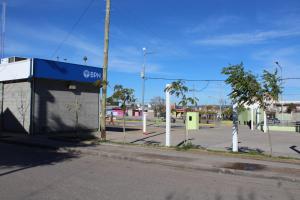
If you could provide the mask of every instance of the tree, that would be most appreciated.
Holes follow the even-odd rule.
[[[263,71],[263,75],[261,76],[262,82],[259,82],[257,76],[253,75],[251,71],[246,72],[243,66],[243,63],[236,65],[231,65],[227,67],[223,68],[222,73],[228,76],[225,82],[232,87],[232,91],[229,95],[233,102],[237,103],[238,107],[243,107],[246,105],[252,105],[256,103],[265,111],[265,116],[267,111],[269,111],[274,102],[278,100],[278,95],[282,92],[281,88],[279,84],[280,79],[277,74],[277,69],[273,74],[265,70]],[[267,126],[266,117],[264,117],[265,128],[268,133],[268,137],[270,148],[271,156],[272,154],[272,147],[271,136],[268,130]]]
[[[164,112],[165,114],[165,99],[161,98],[163,97],[156,96],[158,97],[154,97],[153,100],[152,98],[150,103],[154,110],[154,114],[156,117],[160,117]]]
[[[287,106],[287,113],[291,113],[297,111],[297,106],[295,104],[291,103],[290,102]]]
[[[224,120],[225,119],[232,119],[232,116],[233,112],[232,107],[228,107],[230,108],[225,108],[223,111]]]
[[[125,142],[126,130],[125,129],[125,113],[127,109],[127,105],[132,103],[136,100],[134,96],[134,90],[129,88],[125,88],[121,85],[115,85],[114,88],[114,92],[112,96],[111,96],[112,98],[117,100],[121,105],[121,108],[123,112],[123,142]]]
[[[112,106],[118,106],[118,102],[114,101],[116,100],[111,97],[108,97],[107,99],[107,103]]]
[[[19,113],[21,115],[22,125],[24,129],[25,127],[25,122],[26,122],[30,105],[29,100],[28,94],[23,90],[21,90],[23,89],[19,90],[17,94],[18,94],[18,98],[19,102],[17,104],[17,109]]]
[[[189,104],[192,105],[197,106],[198,98],[187,97],[186,94],[189,90],[189,89],[186,85],[185,87],[185,82],[181,80],[179,80],[171,83],[170,86],[165,89],[165,91],[169,91],[170,95],[176,95],[174,96],[180,99],[180,100],[178,104],[182,106],[184,110],[184,114],[186,111],[186,109]],[[188,139],[188,131],[186,125],[185,128],[186,132],[185,137],[185,144]],[[184,120],[185,118],[185,113],[184,115]]]

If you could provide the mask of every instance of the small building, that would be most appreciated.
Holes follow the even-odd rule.
[[[0,67],[0,131],[14,132],[18,132],[30,134],[38,134],[54,132],[85,131],[92,131],[98,129],[99,117],[99,87],[96,86],[95,82],[102,79],[102,68],[93,67],[63,62],[32,58],[23,58],[13,57],[15,58],[2,59]]]

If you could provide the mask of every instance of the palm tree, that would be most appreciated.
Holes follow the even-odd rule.
[[[125,128],[125,114],[127,107],[127,105],[132,103],[136,100],[134,96],[134,90],[130,88],[125,88],[121,85],[115,85],[114,88],[114,92],[112,96],[111,97],[121,103],[121,108],[123,112],[123,143],[125,143],[126,129]]]

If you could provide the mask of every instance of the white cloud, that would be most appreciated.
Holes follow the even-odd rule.
[[[300,30],[296,29],[294,30],[278,30],[262,31],[258,31],[251,33],[242,33],[223,35],[216,36],[197,40],[193,43],[197,44],[202,45],[225,46],[231,46],[249,44],[256,44],[264,42],[269,40],[276,39],[291,37],[300,36]]]
[[[41,27],[31,27],[21,24],[16,23],[16,24],[10,31],[17,37],[10,38],[8,42],[9,45],[7,49],[11,55],[29,55],[34,57],[39,56],[50,59],[55,59],[57,55],[62,58],[66,58],[71,62],[82,63],[82,56],[88,56],[88,65],[102,66],[103,48],[102,40],[99,40],[99,43],[95,43],[93,38],[87,38],[81,34],[74,34],[67,38],[64,43],[54,57],[51,57],[56,48],[60,44],[62,40],[66,38],[67,32],[57,27],[49,25],[45,25]],[[109,63],[109,69],[113,71],[139,74],[143,63],[143,57],[142,50],[134,46],[120,44],[120,45],[110,48]],[[147,65],[147,73],[160,73],[162,67],[148,60]]]
[[[231,25],[241,21],[241,18],[236,16],[230,15],[227,15],[223,16],[211,17],[202,21],[201,21],[196,25],[192,27],[187,28],[184,32],[188,34],[193,34],[207,32],[212,32],[218,30],[222,28],[227,27]]]

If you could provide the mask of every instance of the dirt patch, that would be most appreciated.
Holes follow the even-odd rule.
[[[223,168],[232,169],[240,170],[251,171],[256,171],[263,170],[267,168],[265,165],[250,163],[229,163],[222,166]]]

